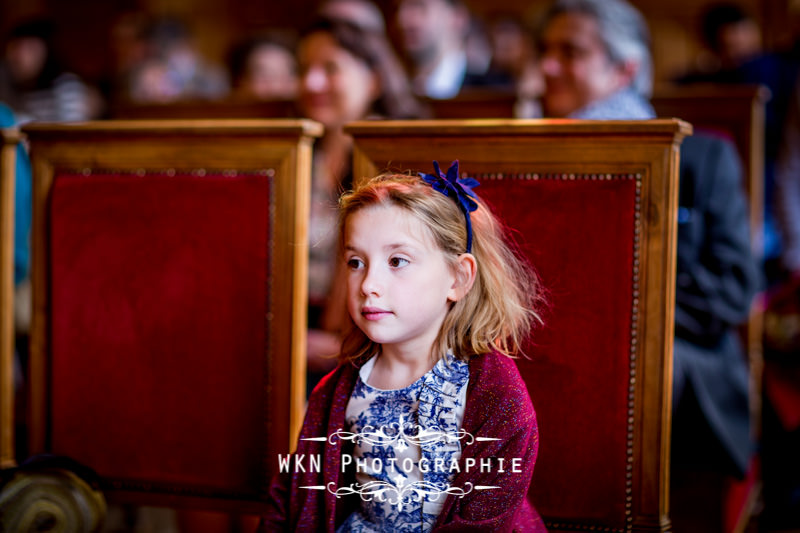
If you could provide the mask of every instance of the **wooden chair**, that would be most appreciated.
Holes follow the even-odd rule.
[[[551,531],[666,531],[670,528],[668,493],[679,144],[692,128],[677,119],[629,122],[472,120],[456,121],[353,123],[345,129],[354,136],[354,178],[360,179],[388,169],[430,172],[432,159],[445,166],[459,158],[462,172],[482,182],[476,191],[505,222],[537,270],[551,301],[544,328],[533,335],[525,349],[530,358],[517,360],[539,418],[540,452],[529,495]]]
[[[0,470],[15,466],[14,375],[14,233],[16,148],[22,138],[18,129],[1,129],[0,136],[2,143],[0,150]]]
[[[261,507],[280,453],[288,453],[297,436],[304,408],[307,236],[312,141],[321,134],[321,126],[310,121],[114,121],[65,125],[32,124],[23,129],[30,141],[34,177],[33,312],[30,373],[30,444],[32,454],[49,453],[72,458],[97,472],[108,500],[142,505],[177,506],[256,514]]]

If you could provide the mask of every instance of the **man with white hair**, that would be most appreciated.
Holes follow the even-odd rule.
[[[652,118],[654,113],[648,101],[652,88],[652,64],[649,46],[649,35],[645,21],[639,12],[626,3],[616,1],[560,0],[550,6],[544,16],[539,30],[540,66],[547,85],[541,103],[547,116],[568,116],[586,119],[639,119]]]

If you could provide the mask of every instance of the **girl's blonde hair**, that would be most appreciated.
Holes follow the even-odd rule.
[[[542,322],[537,310],[542,300],[536,275],[504,230],[503,226],[483,203],[478,199],[478,209],[470,213],[473,233],[472,253],[477,262],[477,274],[473,287],[463,298],[451,304],[433,347],[432,356],[437,359],[443,357],[449,348],[458,359],[468,360],[470,356],[496,350],[511,357],[521,352],[522,344],[533,325]],[[349,217],[361,209],[372,206],[397,206],[413,214],[427,228],[451,268],[456,269],[458,256],[466,251],[467,235],[465,215],[453,199],[435,190],[421,178],[404,174],[381,174],[340,197],[340,244],[343,245],[345,226]],[[340,361],[352,361],[378,352],[379,346],[371,340],[349,320],[350,326],[343,339]]]

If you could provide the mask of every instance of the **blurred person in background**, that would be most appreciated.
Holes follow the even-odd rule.
[[[760,246],[763,251],[762,267],[768,286],[779,284],[786,278],[785,265],[781,258],[785,256],[784,243],[785,236],[780,231],[776,204],[781,201],[776,192],[776,166],[778,162],[780,148],[800,153],[800,146],[787,145],[782,141],[798,69],[798,47],[772,52],[764,52],[762,46],[762,31],[756,18],[737,3],[725,2],[711,5],[703,13],[701,21],[703,40],[710,51],[700,55],[694,69],[675,80],[682,84],[694,83],[757,84],[768,87],[770,94],[765,106],[764,171],[764,223]],[[793,13],[792,5],[800,5],[795,1],[789,3],[789,15],[791,21]],[[790,158],[798,156],[786,153]]]
[[[415,118],[422,112],[399,61],[385,36],[341,20],[320,17],[304,32],[299,42],[298,59],[300,82],[297,103],[301,116],[321,122],[325,128],[324,136],[315,143],[313,158],[311,212],[309,232],[310,246],[309,273],[309,392],[324,373],[335,365],[335,359],[324,357],[338,354],[340,347],[339,334],[345,324],[344,295],[332,291],[332,287],[343,287],[344,283],[332,284],[336,274],[338,196],[352,185],[352,138],[344,133],[345,123],[366,118]]]
[[[129,88],[134,74],[142,63],[146,62],[148,51],[147,33],[150,23],[150,17],[142,11],[133,10],[123,12],[116,16],[109,27],[108,40],[110,53],[109,58],[109,64],[105,70],[105,74],[100,83],[100,87],[110,108],[109,113],[113,114],[115,107],[129,99]]]
[[[646,119],[655,117],[649,101],[652,90],[652,64],[649,47],[649,33],[642,15],[623,0],[614,0],[605,5],[599,0],[556,0],[543,15],[538,27],[537,42],[540,64],[545,84],[542,103],[545,116],[587,119]]]
[[[516,14],[502,12],[493,14],[489,19],[488,32],[492,49],[492,69],[507,76],[512,80],[514,88],[517,94],[517,102],[514,115],[520,118],[537,118],[541,116],[540,100],[544,87],[544,82],[538,62],[532,29],[527,27]]]
[[[735,69],[762,53],[762,39],[760,27],[754,18],[741,7],[733,3],[722,3],[709,6],[701,15],[701,34],[708,51],[698,57],[695,70],[683,76],[681,82],[710,82],[727,81],[732,75],[735,82]]]
[[[330,19],[339,20],[352,23],[364,31],[375,32],[381,34],[386,34],[386,26],[383,14],[379,7],[375,3],[370,0],[325,0],[319,8],[317,12],[318,16]]]
[[[517,81],[522,78],[529,67],[536,62],[536,54],[532,31],[526,28],[518,16],[510,13],[498,13],[491,16],[488,25],[488,31],[491,47],[491,59],[493,67],[497,70],[506,73]]]
[[[762,39],[761,30],[756,20],[736,4],[717,4],[708,9],[703,18],[703,31],[705,39],[717,57],[720,70],[727,70],[732,69],[758,56],[762,51]]]
[[[487,69],[489,62],[479,54],[472,53],[467,40],[471,24],[471,15],[465,5],[458,0],[399,0],[396,17],[402,49],[408,61],[414,89],[418,95],[438,99],[454,98],[465,87],[491,87],[496,86],[509,87],[509,77],[496,74]]]
[[[12,108],[19,123],[34,121],[60,122],[67,121],[82,121],[97,117],[101,114],[103,106],[99,93],[66,68],[59,57],[54,42],[56,27],[52,21],[45,19],[34,19],[19,24],[12,29],[5,43],[0,70],[0,99]]]
[[[297,93],[298,79],[296,60],[294,52],[294,43],[288,38],[276,32],[266,32],[237,44],[230,52],[228,62],[233,82],[233,95],[238,98],[249,100],[294,99]]]
[[[467,72],[480,73],[489,73],[493,62],[493,52],[491,40],[485,22],[473,13],[469,13],[469,19],[464,42],[464,46],[467,63]]]
[[[155,20],[146,32],[147,48],[147,58],[133,72],[128,96],[131,101],[142,103],[167,103],[181,100],[200,99],[217,99],[227,96],[230,88],[227,73],[222,66],[207,61],[201,54],[187,26],[180,20],[168,17]]]

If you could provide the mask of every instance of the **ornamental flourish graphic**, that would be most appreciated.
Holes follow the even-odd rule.
[[[427,449],[438,443],[445,443],[450,444],[464,439],[464,444],[469,445],[476,441],[497,440],[493,438],[475,437],[465,430],[461,429],[454,433],[450,433],[437,429],[427,429],[415,424],[404,423],[402,415],[399,422],[381,426],[377,429],[372,426],[365,426],[362,432],[356,433],[338,430],[327,438],[328,442],[333,444],[336,438],[346,441],[350,441],[356,444],[365,442],[373,446],[383,447],[392,445],[396,442],[399,449],[404,450],[410,445],[415,445],[421,448]],[[407,428],[415,429],[417,431],[407,431]],[[302,439],[306,440],[319,440],[317,439]]]
[[[411,502],[421,502],[425,495],[431,495],[433,500],[437,500],[442,494],[450,494],[462,497],[474,490],[484,490],[500,487],[486,486],[475,486],[467,481],[465,488],[449,486],[445,484],[430,483],[425,481],[419,481],[408,484],[404,484],[402,477],[397,486],[383,481],[374,481],[364,484],[354,483],[347,487],[335,488],[334,483],[329,483],[327,489],[338,498],[345,495],[354,494],[359,494],[362,500],[369,501],[376,499],[380,501],[388,501],[391,505],[396,505],[399,511],[405,504]],[[300,487],[304,488],[319,488],[317,487]]]

